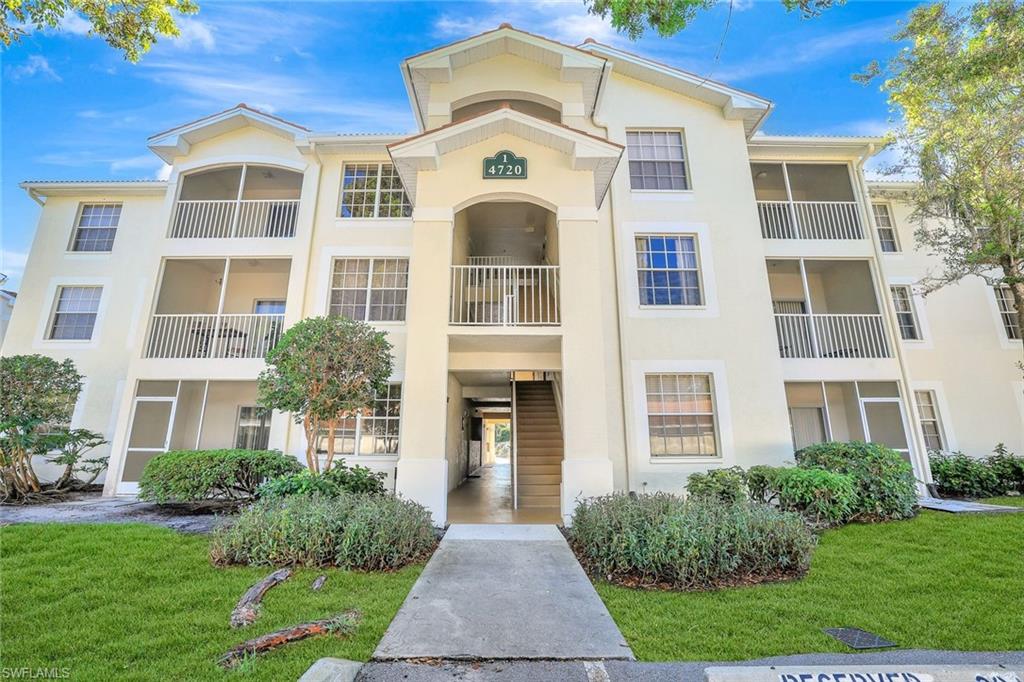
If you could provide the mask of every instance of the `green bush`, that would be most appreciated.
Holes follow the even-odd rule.
[[[780,468],[775,471],[772,482],[781,509],[798,512],[814,524],[820,526],[834,526],[845,522],[851,518],[857,509],[857,491],[856,480],[852,475],[837,473],[821,469],[789,468]]]
[[[800,468],[817,468],[836,473],[852,475],[856,481],[857,503],[853,518],[864,521],[873,521],[910,518],[915,514],[917,499],[916,482],[911,465],[897,452],[881,444],[853,441],[819,443],[800,450],[794,455]]]
[[[1001,495],[1005,489],[993,466],[987,461],[975,458],[962,453],[956,452],[951,454],[933,453],[929,457],[933,480],[940,494],[955,497],[980,498]],[[1004,465],[1000,460],[997,465]]]
[[[580,561],[594,576],[630,585],[661,585],[679,589],[704,589],[790,577],[802,574],[808,567],[816,539],[799,515],[764,505],[736,504],[689,500],[664,493],[637,495],[617,493],[583,501],[574,510],[571,539]]]
[[[752,502],[767,504],[777,497],[778,487],[776,480],[777,473],[783,469],[764,465],[756,465],[749,468],[746,473],[747,492]]]
[[[738,466],[724,469],[716,469],[701,473],[690,474],[686,487],[688,497],[694,500],[711,501],[718,501],[726,503],[733,503],[746,500],[746,479],[743,469]]]
[[[368,494],[381,495],[385,493],[384,481],[386,477],[383,472],[374,472],[363,466],[346,467],[343,461],[339,461],[326,474],[317,474],[306,469],[269,480],[260,486],[258,492],[258,497],[282,497],[290,495],[310,495],[315,493],[332,497],[343,493]]]
[[[195,502],[217,499],[233,501],[248,501],[254,497],[260,484],[266,480],[300,470],[301,466],[294,458],[276,451],[225,449],[226,450],[172,451],[153,457],[146,465],[139,483],[139,499],[161,503],[178,502]]]
[[[1008,451],[1004,444],[1000,443],[995,447],[994,454],[985,459],[986,463],[999,481],[1002,495],[1014,491],[1024,495],[1024,457],[1018,457]]]
[[[368,495],[344,493],[333,497],[316,494],[263,499],[244,509],[233,522],[219,527],[214,533],[211,545],[211,561],[216,565],[244,564],[258,566],[281,566],[288,565],[327,566],[363,570],[393,570],[424,558],[432,551],[437,541],[428,510],[419,504],[390,495]]]

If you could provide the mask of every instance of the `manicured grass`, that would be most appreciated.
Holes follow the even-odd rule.
[[[1024,507],[1024,496],[1003,496],[999,497],[987,498],[978,501],[985,503],[999,505],[1020,507]]]
[[[229,615],[242,592],[272,569],[212,568],[207,558],[208,538],[143,525],[18,525],[0,529],[0,667],[69,668],[73,680],[296,680],[316,659],[327,656],[367,660],[423,567],[413,566],[391,574],[302,570],[267,594],[257,623],[241,631],[228,628]],[[216,660],[233,645],[278,628],[341,613],[351,607],[360,610],[364,618],[351,638],[325,637],[294,643],[244,663],[230,674],[217,667]],[[309,590],[312,580],[323,571],[329,578],[319,593]]]
[[[820,631],[824,627],[851,626],[866,629],[897,643],[900,647],[966,650],[1020,650],[1024,642],[1024,514],[958,515],[925,511],[913,520],[873,525],[851,525],[822,535],[808,575],[801,581],[700,593],[641,591],[600,583],[596,587],[638,658],[647,661],[692,660],[733,660],[798,653],[851,651]]]

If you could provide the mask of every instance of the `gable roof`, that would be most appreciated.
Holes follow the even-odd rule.
[[[594,176],[595,206],[600,206],[607,191],[623,150],[623,146],[558,123],[548,121],[504,106],[497,109],[415,135],[387,147],[409,197],[415,204],[417,172],[421,170],[437,170],[440,166],[443,155],[500,134],[508,133],[556,150],[571,157],[571,165],[574,170],[591,170]]]
[[[775,106],[770,100],[707,78],[587,38],[580,49],[606,58],[616,72],[722,108],[725,118],[743,120],[746,133],[748,137],[754,134]]]
[[[558,70],[563,81],[581,83],[588,116],[594,110],[605,64],[604,58],[572,46],[515,28],[504,22],[498,28],[409,57],[402,62],[402,74],[420,129],[425,128],[428,113],[431,83],[450,81],[456,69],[503,54],[511,54]]]
[[[149,148],[167,163],[171,163],[174,157],[188,153],[191,145],[246,126],[253,126],[293,140],[310,132],[308,128],[260,110],[240,102],[236,106],[156,134],[147,139]]]

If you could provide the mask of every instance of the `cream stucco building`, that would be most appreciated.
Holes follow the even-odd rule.
[[[758,133],[773,105],[761,97],[595,42],[573,47],[506,27],[408,58],[400,65],[420,132],[410,136],[320,133],[242,105],[152,136],[147,146],[173,167],[167,182],[25,182],[22,187],[43,206],[21,293],[2,351],[71,357],[87,378],[73,424],[103,432],[111,442],[105,494],[132,493],[147,459],[170,448],[273,447],[302,456],[305,437],[287,415],[258,413],[255,380],[281,331],[304,317],[331,313],[367,320],[387,331],[396,352],[393,385],[371,416],[355,418],[338,433],[346,459],[387,473],[390,486],[428,506],[439,524],[451,518],[554,519],[569,516],[577,498],[619,490],[681,490],[689,473],[710,468],[791,461],[794,447],[831,438],[881,441],[905,453],[922,481],[928,481],[927,449],[959,449],[982,456],[998,442],[1024,452],[1024,389],[1013,366],[1022,349],[1008,299],[976,278],[923,298],[912,287],[934,263],[915,248],[902,185],[866,182],[862,168],[882,142],[873,138],[777,137]],[[495,424],[512,425],[511,458],[495,456]]]

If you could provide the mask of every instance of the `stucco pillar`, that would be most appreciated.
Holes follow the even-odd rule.
[[[445,443],[447,408],[448,350],[447,329],[449,305],[449,280],[453,223],[450,209],[444,220],[434,216],[423,220],[419,208],[414,218],[406,317],[407,337],[412,340],[407,349],[402,394],[402,420],[395,492],[422,504],[430,510],[435,524],[442,525],[446,522],[448,479]]]
[[[613,471],[606,418],[608,367],[604,332],[601,293],[607,287],[600,281],[598,225],[595,212],[593,219],[559,219],[558,226],[560,272],[560,307],[563,333],[562,342],[562,401],[564,456],[562,467],[562,512],[567,523],[578,499],[605,494],[613,491]]]

